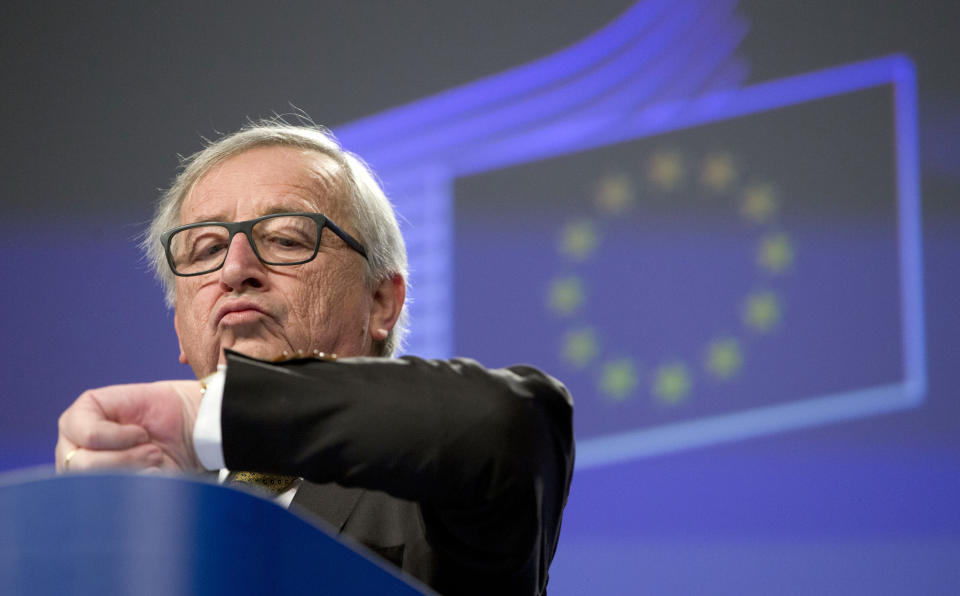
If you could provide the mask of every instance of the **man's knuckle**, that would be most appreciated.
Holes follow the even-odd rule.
[[[93,427],[87,427],[83,432],[83,444],[90,446],[98,446],[103,438],[103,433],[99,428]]]

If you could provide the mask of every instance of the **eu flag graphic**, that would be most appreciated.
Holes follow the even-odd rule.
[[[493,366],[526,361],[557,374],[575,397],[577,434],[580,442],[617,437],[670,442],[673,431],[695,435],[699,424],[708,421],[714,434],[772,432],[756,428],[758,415],[777,428],[802,426],[801,420],[853,397],[870,410],[871,391],[896,386],[904,377],[897,172],[893,95],[889,87],[880,87],[460,178],[455,185],[455,349]]]

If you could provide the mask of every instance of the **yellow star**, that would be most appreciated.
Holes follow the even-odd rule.
[[[562,316],[568,316],[572,314],[584,303],[584,291],[581,281],[576,277],[571,276],[552,280],[548,295],[548,307],[556,313]]]
[[[786,234],[779,233],[764,236],[761,241],[758,257],[758,264],[773,273],[781,273],[791,265],[793,260],[793,252],[791,244]]]
[[[741,205],[741,212],[744,217],[755,223],[760,224],[769,222],[777,210],[777,206],[772,186],[765,184],[757,184],[749,187],[745,190]]]
[[[597,233],[594,225],[591,221],[585,220],[581,220],[566,225],[562,231],[560,251],[576,261],[583,261],[592,254],[596,247],[597,243]]]
[[[665,151],[654,154],[650,160],[648,167],[647,174],[650,180],[660,189],[666,191],[671,191],[676,189],[680,182],[684,174],[682,161],[679,153],[675,151]]]
[[[625,173],[604,176],[600,179],[595,197],[595,202],[601,211],[614,214],[623,212],[627,206],[635,200],[634,190],[630,179]]]
[[[745,324],[756,331],[763,333],[768,331],[778,324],[781,316],[781,306],[778,297],[772,292],[758,292],[749,296],[744,308],[744,318]]]
[[[691,388],[691,381],[686,365],[680,362],[673,362],[659,367],[655,375],[653,390],[654,395],[663,402],[670,404],[676,404],[683,400],[688,394]]]
[[[742,366],[742,353],[738,341],[733,338],[722,338],[709,343],[706,364],[707,369],[715,376],[724,380],[728,379],[735,375],[739,371]]]
[[[702,165],[700,176],[700,181],[703,186],[715,192],[721,192],[727,190],[735,180],[737,174],[732,157],[726,153],[720,153],[707,156]]]
[[[611,361],[604,364],[600,384],[600,389],[602,393],[611,398],[618,401],[622,401],[634,390],[638,383],[637,374],[634,366],[628,357],[627,358]]]
[[[581,368],[590,362],[596,356],[598,351],[597,342],[594,331],[590,327],[568,332],[564,339],[562,354],[563,359],[578,368]]]

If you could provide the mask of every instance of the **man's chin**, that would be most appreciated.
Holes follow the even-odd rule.
[[[273,360],[278,358],[283,354],[284,350],[290,350],[290,347],[275,345],[271,343],[254,341],[241,341],[225,348],[237,352],[246,356],[263,360]],[[224,350],[221,350],[219,364],[226,364],[226,359]]]

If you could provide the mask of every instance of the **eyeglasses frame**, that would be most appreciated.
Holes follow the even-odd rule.
[[[227,252],[236,233],[243,233],[256,256],[262,264],[273,266],[288,266],[304,264],[313,260],[318,253],[324,227],[329,228],[351,248],[369,261],[365,248],[358,240],[343,230],[323,214],[308,212],[285,212],[262,216],[249,220],[236,222],[206,221],[197,222],[176,227],[166,231],[161,236],[161,242],[164,248],[166,258],[172,272],[176,275],[182,277],[189,277],[208,274],[216,271],[222,268],[226,261],[227,253],[222,262],[216,268],[196,273],[181,273],[176,270],[171,252],[170,245],[171,238],[176,234],[187,229],[214,225],[225,228],[229,235]],[[310,218],[317,224],[318,228],[317,240],[312,254],[309,258],[293,262],[271,262],[266,260],[261,256],[251,235],[253,227],[258,223],[265,220],[285,216],[301,216]]]

